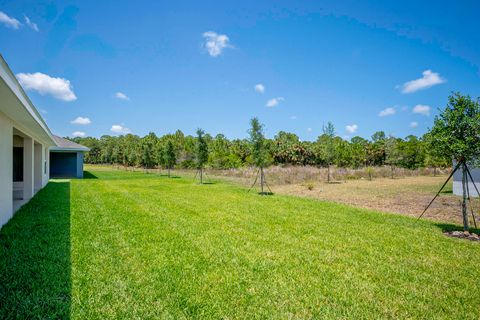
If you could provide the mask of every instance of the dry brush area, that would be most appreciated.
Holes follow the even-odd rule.
[[[419,216],[446,179],[450,169],[436,169],[434,174],[434,169],[426,168],[415,170],[410,170],[398,168],[394,170],[394,179],[390,167],[377,167],[371,169],[372,181],[367,169],[360,169],[330,168],[332,182],[327,184],[327,169],[311,167],[272,167],[266,170],[267,181],[273,192],[283,194],[313,198],[347,204],[359,207],[394,213],[404,214],[412,216]],[[452,186],[451,181],[424,216],[427,218],[447,222],[461,223],[461,198],[452,194]],[[210,171],[210,174],[238,182],[246,186],[250,186],[257,172],[253,169],[237,169],[235,170],[220,170]],[[480,208],[480,202],[476,199],[472,201],[477,213]]]

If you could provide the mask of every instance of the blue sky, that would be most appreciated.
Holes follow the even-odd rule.
[[[126,131],[143,136],[151,131],[161,135],[179,129],[190,135],[199,127],[212,134],[223,133],[229,138],[246,137],[250,117],[258,116],[265,125],[269,138],[281,130],[297,133],[303,140],[314,140],[320,134],[324,123],[332,120],[340,137],[369,136],[379,129],[399,137],[425,134],[439,108],[444,107],[450,91],[457,91],[477,97],[480,91],[480,4],[475,1],[284,1],[267,2],[243,1],[236,4],[225,1],[198,2],[166,1],[159,2],[147,1],[0,1],[0,51],[53,131],[61,136],[119,134]]]

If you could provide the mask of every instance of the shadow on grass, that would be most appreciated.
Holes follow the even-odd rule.
[[[272,196],[275,194],[272,192],[257,192],[258,195],[267,196]]]
[[[66,319],[70,318],[71,300],[70,220],[70,181],[51,181],[45,188],[39,191],[32,200],[22,207],[6,225],[0,230],[0,319]]]
[[[94,174],[89,171],[84,171],[83,179],[98,179],[98,177]]]
[[[445,223],[436,223],[435,225],[443,231],[441,232],[446,232],[459,231],[463,232],[464,231],[463,226]],[[469,231],[475,233],[480,234],[480,229],[471,227],[470,229],[469,227]],[[479,221],[478,220],[477,223],[477,227],[479,223]]]

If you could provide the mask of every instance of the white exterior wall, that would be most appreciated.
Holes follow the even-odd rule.
[[[34,141],[32,138],[28,138],[24,137],[23,142],[24,140],[23,149],[23,200],[32,198],[35,193],[34,190]]]
[[[49,180],[50,165],[49,160],[50,158],[49,147],[47,147],[43,146],[43,161],[44,161],[42,169],[42,187],[46,186]]]
[[[12,154],[13,146],[13,126],[11,120],[1,113],[0,114],[0,227],[10,219],[13,214],[13,203],[12,199],[13,181],[12,174],[13,176],[13,158]]]
[[[46,185],[49,179],[49,148],[46,144],[36,140],[28,131],[0,112],[0,227],[4,225],[13,215],[14,206],[13,203],[13,189],[16,188],[22,195],[23,201],[27,201],[33,197],[35,193]],[[16,139],[16,145],[24,147],[24,156],[23,171],[24,177],[23,182],[13,182],[13,153],[14,141],[15,130],[20,130],[23,136]]]

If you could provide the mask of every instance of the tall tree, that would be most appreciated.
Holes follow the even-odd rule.
[[[390,166],[391,172],[391,179],[394,179],[395,169],[399,164],[402,159],[402,155],[399,146],[399,139],[395,138],[391,136],[386,139],[384,146],[385,146],[385,163]]]
[[[204,137],[205,133],[202,129],[197,129],[197,134],[196,155],[196,161],[197,169],[199,170],[200,178],[200,183],[203,184],[203,171],[204,167],[208,160],[208,153],[209,153],[208,149],[208,145]]]
[[[385,154],[385,148],[386,136],[384,132],[382,131],[377,131],[379,132],[375,132],[372,136],[372,142],[370,150],[370,160],[369,158],[370,165],[375,165],[379,166],[384,164],[385,162],[386,155]]]
[[[172,139],[168,139],[164,149],[164,161],[168,171],[168,177],[170,177],[171,168],[172,169],[173,169],[176,163],[177,158],[176,157],[175,147],[173,142]]]
[[[155,134],[151,131],[147,136],[143,137],[141,141],[141,145],[142,153],[141,162],[145,170],[150,168],[153,164],[154,160],[153,153],[154,146],[156,142],[157,138]]]
[[[251,127],[249,130],[251,149],[251,153],[253,162],[255,166],[259,168],[260,172],[260,180],[261,194],[265,194],[264,189],[265,181],[264,172],[264,168],[268,163],[268,156],[264,134],[263,129],[263,125],[259,121],[257,117],[251,119],[250,123]]]
[[[369,143],[368,140],[358,136],[356,136],[351,139],[351,166],[354,168],[358,168],[362,166],[366,166],[367,162],[367,147]]]
[[[467,210],[467,182],[468,165],[476,164],[480,158],[480,103],[478,98],[474,100],[468,96],[461,95],[460,93],[453,93],[448,100],[448,104],[441,114],[435,117],[434,125],[428,134],[429,145],[436,153],[455,160],[460,166],[462,173],[462,186],[463,192],[462,213],[464,229],[468,231],[469,225]]]

